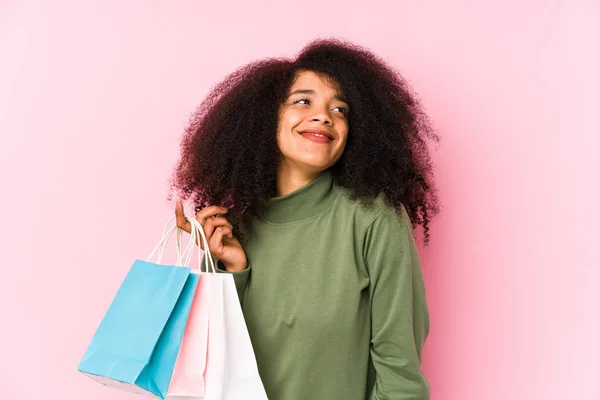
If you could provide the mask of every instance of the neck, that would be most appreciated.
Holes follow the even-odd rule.
[[[307,171],[295,168],[290,168],[287,164],[282,164],[279,169],[277,175],[277,196],[284,196],[308,184],[321,175],[325,171]]]

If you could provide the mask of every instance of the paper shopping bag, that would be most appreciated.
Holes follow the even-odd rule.
[[[207,361],[204,375],[206,387],[204,400],[222,400],[223,396],[224,382],[226,378],[225,373],[226,350],[225,347],[225,333],[223,291],[223,274],[206,274],[210,289],[209,324],[208,340]]]
[[[259,375],[254,353],[232,276],[226,273],[218,273],[211,277],[211,299],[209,319],[209,331],[208,354],[205,378],[206,382],[206,389],[205,400],[263,400],[268,399]]]
[[[78,367],[79,371],[108,386],[124,389],[135,393],[151,395],[162,398],[166,395],[198,280],[198,275],[191,274],[189,268],[159,265],[145,261],[137,260],[129,271],[94,336]]]
[[[205,394],[205,385],[204,374],[206,366],[209,325],[209,312],[211,289],[210,274],[199,273],[199,279],[197,288],[184,334],[166,398],[172,400],[184,399],[191,400],[202,399]]]
[[[203,293],[208,304],[208,338],[204,376],[205,389],[204,394],[204,400],[235,400],[239,399],[256,400],[263,400],[267,397],[259,375],[255,357],[237,293],[233,277],[227,273],[216,273],[214,262],[205,236],[202,228],[195,219],[189,219],[192,226],[192,236],[198,235],[202,237],[206,251],[204,257],[207,267],[207,273],[200,273],[202,285],[197,294]],[[181,347],[180,352],[180,358],[188,357],[188,348]],[[195,371],[200,371],[201,363],[197,363]],[[190,358],[201,357],[202,355],[192,354]],[[203,331],[203,327],[199,323],[198,327]],[[210,263],[212,273],[208,272]],[[199,340],[198,336],[190,340]],[[174,383],[177,372],[173,376]],[[197,348],[201,349],[200,341]],[[187,397],[183,395],[176,399]],[[189,261],[190,254],[186,257]]]
[[[163,252],[172,233],[177,231],[179,254],[181,230],[174,225],[167,229],[173,218],[167,224],[161,240],[146,261],[137,260],[127,274],[78,366],[78,370],[105,385],[155,397],[164,398],[167,392],[199,279],[198,274],[192,274],[190,268],[179,266],[183,258],[178,257],[177,263],[173,266],[160,265]],[[148,260],[159,250],[157,263],[153,263]],[[193,247],[194,234],[187,248]]]
[[[254,352],[243,314],[233,278],[230,274],[221,274],[223,286],[223,299],[225,342],[226,353],[224,394],[223,399],[228,400],[242,399],[247,400],[266,400],[267,396],[260,377]]]

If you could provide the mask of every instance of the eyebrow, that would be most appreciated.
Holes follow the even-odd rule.
[[[309,94],[314,95],[315,93],[315,91],[310,89],[298,89],[289,93],[287,97],[288,98],[294,95],[299,94]],[[334,98],[339,101],[343,102],[347,104],[347,101],[343,98],[341,96],[335,95]]]

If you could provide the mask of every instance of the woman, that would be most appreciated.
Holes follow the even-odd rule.
[[[428,223],[439,210],[425,138],[438,139],[404,80],[371,52],[351,44],[335,40],[318,40],[305,47],[295,59],[270,59],[246,65],[217,85],[197,110],[182,141],[182,157],[174,173],[173,186],[184,200],[190,199],[196,206],[196,218],[202,225],[221,271],[233,274],[262,379],[269,398],[279,400],[313,399],[430,399],[429,383],[421,372],[422,349],[430,327],[420,261],[412,234],[416,225],[423,224],[426,244],[429,240]],[[178,226],[190,232],[180,202],[176,206]]]

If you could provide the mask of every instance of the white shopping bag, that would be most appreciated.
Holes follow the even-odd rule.
[[[223,400],[223,395],[224,385],[226,378],[226,351],[224,315],[223,290],[223,278],[226,274],[212,274],[207,281],[210,286],[210,295],[208,345],[206,368],[204,377],[206,387],[204,400]]]
[[[230,274],[222,274],[224,313],[226,350],[225,371],[226,379],[223,399],[228,400],[242,399],[247,400],[259,400],[268,399],[259,374],[255,356],[243,314],[233,278]]]

